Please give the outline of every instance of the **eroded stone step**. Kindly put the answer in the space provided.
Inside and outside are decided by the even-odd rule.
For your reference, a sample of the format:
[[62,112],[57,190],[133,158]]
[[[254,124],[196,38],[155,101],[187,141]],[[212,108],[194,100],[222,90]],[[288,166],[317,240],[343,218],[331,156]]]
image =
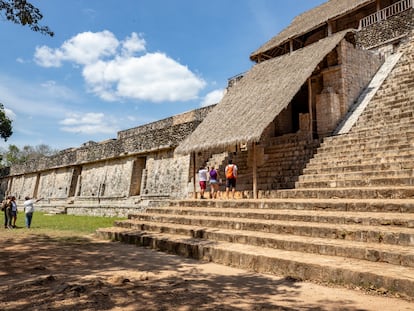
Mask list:
[[306,188],[286,190],[272,191],[265,194],[267,198],[306,198],[310,199],[314,198],[325,199],[331,199],[335,198],[340,199],[342,198],[351,199],[414,199],[414,186],[394,186],[392,187],[348,187],[344,188],[339,187],[333,188],[328,187],[310,188]]
[[[317,223],[311,223],[300,221],[275,221],[255,219],[231,219],[220,217],[198,216],[183,216],[147,214],[138,214],[133,220],[141,230],[147,230],[156,231],[153,227],[158,224],[191,225],[190,226],[243,230],[269,233],[284,234],[288,234],[313,237],[356,241],[388,244],[406,246],[414,246],[414,228],[402,228],[396,227],[337,224]],[[119,221],[115,223],[119,226],[127,223]],[[152,227],[142,227],[148,225],[145,223],[151,223]]]
[[[324,173],[307,174],[300,176],[298,182],[302,183],[323,181],[329,182],[333,180],[342,180],[340,181],[360,179],[362,178],[370,180],[375,179],[400,178],[414,178],[414,164],[412,168],[395,170],[379,170],[381,169],[371,171],[367,170],[363,170],[350,172],[336,172],[328,174]],[[363,167],[360,168],[363,169]]]
[[[270,192],[274,195],[292,193],[292,197],[284,198],[264,199],[248,200],[250,199],[236,200],[169,200],[169,206],[162,208],[167,210],[172,207],[178,208],[203,209],[207,208],[228,209],[236,209],[273,210],[309,210],[363,212],[375,212],[384,213],[388,212],[395,213],[414,213],[414,199],[387,199],[383,197],[376,199],[352,199],[348,197],[343,199],[337,198],[309,198],[309,190],[303,190],[306,196],[305,198],[299,198],[293,197],[301,191],[295,190],[281,190]],[[351,192],[357,192],[357,189],[350,189]],[[328,189],[328,191],[338,191],[336,190]],[[414,187],[411,192],[414,194]]]
[[369,154],[380,155],[387,152],[396,152],[396,156],[399,151],[404,151],[412,153],[414,152],[414,145],[412,140],[408,140],[404,142],[399,141],[395,143],[391,141],[386,142],[386,143],[378,141],[371,141],[363,142],[357,140],[344,144],[336,143],[334,140],[329,143],[325,143],[318,148],[316,154],[321,154],[327,156],[331,156],[337,154],[342,155],[346,155],[346,152],[348,149],[349,153],[358,154],[362,155],[369,156]]
[[365,170],[370,171],[395,170],[414,168],[414,158],[410,161],[382,163],[370,164],[356,164],[353,162],[348,162],[344,165],[341,165],[335,161],[335,165],[332,165],[332,163],[326,163],[325,165],[321,165],[315,162],[303,169],[303,174],[330,174],[352,172],[357,172]]
[[[190,207],[180,207],[154,208],[148,209],[146,215],[164,215],[201,216],[216,217],[234,219],[241,219],[246,218],[250,219],[269,220],[293,221],[338,224],[353,224],[373,226],[390,226],[414,228],[414,213],[408,214],[399,213],[363,212],[339,211],[284,209],[273,209],[269,208],[265,209],[239,208],[219,208],[209,207],[201,208],[197,206]],[[131,219],[140,218],[139,214],[129,216]]]
[[397,186],[414,186],[414,177],[383,177],[385,178],[377,177],[366,177],[362,174],[359,179],[353,179],[343,180],[339,179],[335,180],[308,181],[296,182],[296,188],[346,188],[367,187],[388,186],[391,188]]
[[[327,148],[318,149],[314,156],[315,159],[326,159],[330,158],[334,159],[339,158],[349,158],[352,156],[356,156],[360,158],[364,157],[369,159],[369,157],[381,158],[394,157],[408,156],[412,156],[414,152],[414,147],[408,143],[404,145],[386,145],[376,144],[376,147],[373,143],[369,145],[361,144],[360,143],[359,148],[351,145],[347,146],[337,146],[334,144]],[[346,152],[348,149],[348,157]]]
[[154,223],[138,223],[135,221],[123,221],[118,228],[130,229],[147,232],[148,228],[152,232],[173,234],[186,236],[190,238],[201,238],[213,241],[220,241],[251,245],[285,250],[296,251],[349,258],[353,258],[370,261],[379,262],[383,262],[403,266],[414,267],[414,254],[411,248],[402,246],[373,243],[363,243],[354,241],[326,239],[302,236],[297,236],[249,231],[231,230],[225,229],[198,227],[183,225],[160,224]]
[[411,168],[411,164],[413,159],[413,156],[404,152],[399,155],[393,155],[393,152],[386,155],[382,154],[377,156],[375,155],[364,157],[364,155],[353,155],[351,152],[348,158],[344,155],[330,158],[325,155],[321,155],[317,157],[312,158],[307,165],[307,168],[313,168],[315,169],[331,167],[341,167],[357,165],[360,166],[365,166],[376,165],[380,167],[383,165],[393,164],[398,165],[408,164],[408,166],[403,166],[406,168]]
[[349,258],[322,255],[268,248],[236,243],[222,242],[191,238],[162,233],[163,234],[141,232],[128,229],[116,228],[114,230],[108,229],[99,229],[97,233],[99,237],[152,248],[171,253],[200,260],[208,261],[262,273],[268,273],[306,280],[331,283],[369,288],[383,288],[391,292],[397,292],[402,295],[414,298],[414,274],[412,268]]

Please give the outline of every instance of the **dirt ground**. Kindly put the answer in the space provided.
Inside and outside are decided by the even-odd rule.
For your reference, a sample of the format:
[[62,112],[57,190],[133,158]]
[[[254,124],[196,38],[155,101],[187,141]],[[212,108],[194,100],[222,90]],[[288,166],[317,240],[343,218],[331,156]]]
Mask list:
[[45,233],[19,229],[12,230],[0,229],[0,310],[176,310],[180,311],[197,310],[372,310],[414,310],[414,302],[391,297],[369,294],[362,291],[323,286],[291,279],[253,273],[216,264],[196,261],[130,245],[99,240],[92,236],[76,237],[49,232]]

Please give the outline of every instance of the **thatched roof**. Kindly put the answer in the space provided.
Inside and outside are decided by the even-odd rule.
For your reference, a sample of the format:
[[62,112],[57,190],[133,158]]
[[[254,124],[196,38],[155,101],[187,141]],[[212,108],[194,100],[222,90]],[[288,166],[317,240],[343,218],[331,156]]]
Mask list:
[[320,26],[328,21],[344,14],[346,14],[357,8],[376,1],[377,0],[330,0],[296,17],[289,26],[282,31],[250,55],[250,59],[255,59],[258,55],[278,46],[293,38],[304,34]]
[[285,55],[262,62],[253,66],[237,84],[229,89],[221,101],[207,116],[191,135],[186,138],[176,149],[176,153],[187,154],[193,151],[197,151],[220,148],[225,148],[240,143],[247,143],[259,140],[264,130],[289,103],[325,56],[334,49],[350,30],[347,30],[321,40],[304,48]]

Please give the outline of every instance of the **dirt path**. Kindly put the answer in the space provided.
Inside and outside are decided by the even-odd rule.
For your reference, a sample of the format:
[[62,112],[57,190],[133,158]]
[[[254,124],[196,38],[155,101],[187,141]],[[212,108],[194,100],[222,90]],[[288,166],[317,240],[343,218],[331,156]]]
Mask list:
[[314,284],[266,275],[251,273],[241,270],[215,264],[199,262],[134,246],[97,240],[90,236],[78,238],[57,234],[49,234],[29,233],[26,229],[12,230],[1,230],[0,253],[0,310],[170,310],[306,310],[414,310],[414,302],[394,298],[371,295],[358,291],[327,287]]

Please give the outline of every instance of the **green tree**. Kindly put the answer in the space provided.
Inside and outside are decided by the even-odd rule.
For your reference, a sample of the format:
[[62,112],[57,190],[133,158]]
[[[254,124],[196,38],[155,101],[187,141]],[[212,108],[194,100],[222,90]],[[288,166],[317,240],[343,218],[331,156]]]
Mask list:
[[3,104],[0,103],[0,134],[1,138],[5,141],[11,136],[13,132],[12,129],[12,120],[7,117],[5,112]]
[[23,163],[27,161],[38,159],[45,156],[52,156],[58,153],[59,151],[51,148],[49,145],[41,144],[36,146],[32,146],[26,145],[21,149],[15,145],[11,144],[6,151],[3,147],[0,151],[1,164],[0,167],[6,167],[10,166],[14,164],[19,164]]
[[9,145],[9,147],[8,149],[3,156],[3,160],[4,166],[9,166],[13,164],[15,164],[22,163],[20,157],[20,152],[19,148],[15,145]]
[[43,17],[39,9],[34,6],[26,0],[0,0],[0,15],[4,16],[6,20],[7,20],[20,25],[27,26],[32,30],[47,35],[52,36],[55,34],[46,26],[42,26],[38,24]]

